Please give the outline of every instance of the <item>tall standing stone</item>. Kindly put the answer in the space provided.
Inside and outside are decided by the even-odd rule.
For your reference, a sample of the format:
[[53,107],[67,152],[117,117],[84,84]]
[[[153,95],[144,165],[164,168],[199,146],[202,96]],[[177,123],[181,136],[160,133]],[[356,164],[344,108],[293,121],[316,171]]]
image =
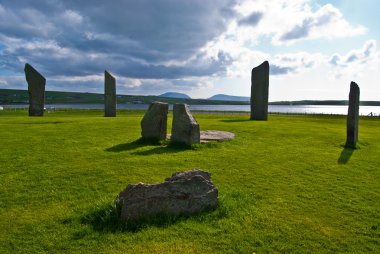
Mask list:
[[44,112],[44,105],[45,89],[46,79],[30,65],[26,62],[24,70],[26,78],[27,84],[28,82],[29,104],[29,116],[43,116]]
[[358,85],[354,82],[351,82],[350,87],[349,99],[349,103],[347,119],[347,137],[346,146],[348,147],[355,148],[358,140],[358,127],[359,117],[360,89]]
[[267,120],[268,116],[268,100],[269,78],[269,64],[267,60],[260,65],[252,69],[251,78],[251,113],[250,120]]
[[104,108],[105,113],[105,117],[115,117],[116,115],[116,105],[117,101],[116,92],[116,81],[114,77],[107,71],[104,72],[105,82],[105,97],[104,95],[105,101],[105,110]]
[[200,143],[200,129],[199,125],[196,120],[191,113],[187,104],[177,103],[179,104],[174,104],[173,111],[173,120],[172,124],[171,143],[183,143],[187,145],[198,144]]
[[141,122],[141,127],[142,131],[141,134],[143,139],[150,140],[158,141],[166,139],[167,131],[167,126],[168,104],[166,103],[158,102],[154,102],[150,104],[150,105]]

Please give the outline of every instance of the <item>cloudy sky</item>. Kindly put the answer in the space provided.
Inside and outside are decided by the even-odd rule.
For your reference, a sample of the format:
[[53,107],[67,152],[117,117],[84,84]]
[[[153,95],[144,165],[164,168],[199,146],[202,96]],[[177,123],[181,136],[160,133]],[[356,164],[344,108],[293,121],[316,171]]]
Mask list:
[[25,63],[29,63],[47,78],[46,90],[69,91],[103,92],[103,73],[105,68],[117,78],[117,93],[122,94],[156,95],[169,91],[186,93],[194,98],[206,98],[219,93],[243,96],[250,96],[250,70],[267,59],[270,63],[270,101],[312,99],[347,99],[350,81],[356,81],[361,88],[361,100],[380,100],[380,52],[377,46],[380,39],[378,16],[380,1],[376,0],[174,0],[94,0],[90,1],[66,0],[0,0],[0,88],[27,89],[23,70]]

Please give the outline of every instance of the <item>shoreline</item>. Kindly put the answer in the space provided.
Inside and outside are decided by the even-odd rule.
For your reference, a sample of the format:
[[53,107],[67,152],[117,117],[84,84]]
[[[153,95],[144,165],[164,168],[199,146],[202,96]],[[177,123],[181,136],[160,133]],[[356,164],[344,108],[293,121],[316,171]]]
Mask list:
[[[309,112],[279,112],[273,111],[268,113],[268,115],[302,116],[346,116],[348,113],[342,114],[337,113]],[[228,110],[209,110],[191,109],[192,113],[197,114],[223,115],[250,115],[250,111]],[[84,112],[88,111],[97,112],[102,112],[105,110],[98,108],[78,108],[70,107],[66,108],[62,107],[47,107],[45,111],[46,113],[63,112]],[[2,111],[28,111],[28,105],[23,105],[23,107],[9,107],[10,105],[4,105]],[[132,109],[124,108],[120,108],[116,110],[119,112],[145,112],[147,109],[140,108]],[[360,114],[360,117],[380,117],[380,113],[374,113],[370,112],[373,114]],[[169,112],[172,112],[172,109],[169,109]]]

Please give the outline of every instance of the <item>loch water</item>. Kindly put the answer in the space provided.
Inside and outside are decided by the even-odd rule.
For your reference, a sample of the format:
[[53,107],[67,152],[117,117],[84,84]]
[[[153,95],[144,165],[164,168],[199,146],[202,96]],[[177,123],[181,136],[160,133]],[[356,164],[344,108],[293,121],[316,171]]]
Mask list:
[[[308,114],[346,115],[348,110],[348,106],[334,105],[269,105],[268,109],[269,113]],[[190,109],[196,111],[219,111],[224,112],[228,111],[239,112],[250,112],[250,105],[189,105]],[[48,104],[45,106],[47,110],[52,109],[103,109],[105,105],[101,104]],[[380,116],[380,106],[359,106],[359,114],[363,116],[367,116],[372,114],[372,116]],[[118,104],[116,108],[121,109],[146,110],[150,104]],[[12,108],[17,109],[24,108],[28,108],[28,105],[2,105],[3,108]],[[169,105],[169,108],[172,109],[172,105]]]

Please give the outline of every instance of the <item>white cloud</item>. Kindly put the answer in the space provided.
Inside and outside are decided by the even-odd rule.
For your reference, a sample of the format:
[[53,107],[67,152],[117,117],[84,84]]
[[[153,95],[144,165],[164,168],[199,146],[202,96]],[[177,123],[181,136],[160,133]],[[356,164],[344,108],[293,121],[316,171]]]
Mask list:
[[343,14],[336,8],[330,4],[328,4],[321,7],[318,11],[314,12],[310,11],[301,18],[299,22],[293,24],[286,29],[285,32],[281,32],[274,36],[274,43],[280,44],[283,43],[293,43],[300,40],[313,40],[323,38],[331,39],[340,38],[345,38],[363,34],[368,30],[362,26],[353,27],[343,18]]
[[237,46],[239,44],[225,38],[226,37],[222,37],[218,40],[206,45],[206,47],[201,49],[208,53],[211,57],[219,52],[228,51],[228,54],[232,59],[230,64],[227,69],[227,77],[234,78],[249,77],[252,68],[262,63],[263,61],[268,60],[270,64],[271,71],[271,75],[295,75],[314,68],[323,62],[326,62],[326,57],[319,53],[313,54],[305,52],[301,52],[284,54],[270,54],[260,51],[251,49],[243,45]]
[[321,54],[312,54],[305,52],[298,52],[300,53],[286,54],[280,54],[274,56],[271,62],[271,71],[272,75],[281,75],[288,74],[292,75],[302,73],[306,71],[317,67],[325,61],[326,57]]
[[[258,17],[254,15],[256,23],[249,28],[245,25],[236,26],[233,32],[245,41],[250,41],[257,43],[261,36],[271,36],[273,45],[292,44],[301,40],[329,39],[344,38],[365,34],[367,30],[364,26],[351,26],[338,9],[330,4],[314,7],[310,1],[306,0],[296,0],[292,1],[284,0],[245,0],[235,7],[236,11],[242,16],[242,21],[249,19],[252,14],[258,13],[262,14],[257,22]],[[242,23],[247,24],[247,22]]]
[[354,78],[363,75],[368,71],[372,69],[378,68],[380,64],[380,53],[377,49],[377,44],[375,40],[369,40],[364,44],[362,48],[358,49],[354,49],[343,55],[336,53],[331,56],[328,61],[331,66],[333,66],[331,73],[333,75],[337,78],[344,76],[348,76]]

